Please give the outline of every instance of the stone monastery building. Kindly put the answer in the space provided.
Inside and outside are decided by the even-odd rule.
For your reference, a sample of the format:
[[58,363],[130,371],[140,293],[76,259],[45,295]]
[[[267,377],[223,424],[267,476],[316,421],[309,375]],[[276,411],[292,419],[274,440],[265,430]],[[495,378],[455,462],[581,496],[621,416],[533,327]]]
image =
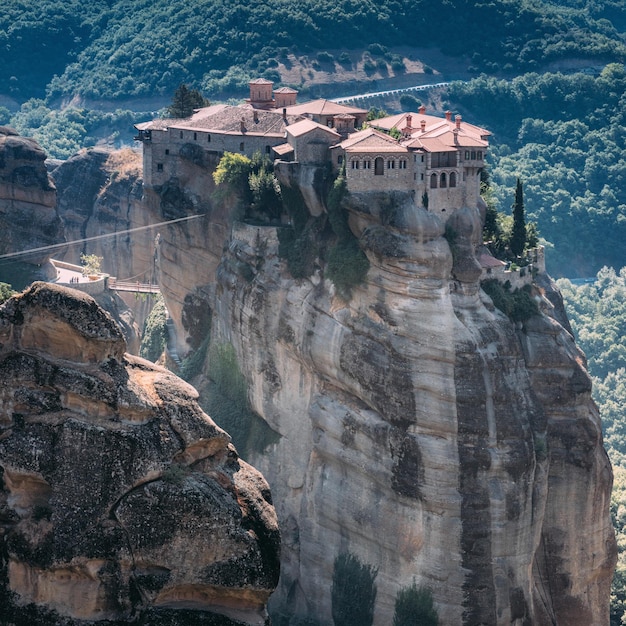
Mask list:
[[284,87],[273,91],[273,83],[264,79],[250,81],[250,97],[240,106],[219,104],[200,109],[187,119],[159,119],[136,125],[137,139],[143,142],[144,166],[144,185],[151,187],[162,185],[176,175],[179,158],[201,159],[205,153],[218,156],[227,151],[251,155],[258,151],[276,159],[308,165],[323,165],[330,161],[335,170],[345,166],[347,188],[353,192],[392,190],[408,190],[413,194],[416,205],[439,214],[466,206],[477,206],[480,190],[480,173],[484,165],[490,133],[447,112],[445,118],[428,115],[423,105],[418,112],[395,115],[371,121],[364,127],[368,111],[322,99],[296,104],[297,91]]

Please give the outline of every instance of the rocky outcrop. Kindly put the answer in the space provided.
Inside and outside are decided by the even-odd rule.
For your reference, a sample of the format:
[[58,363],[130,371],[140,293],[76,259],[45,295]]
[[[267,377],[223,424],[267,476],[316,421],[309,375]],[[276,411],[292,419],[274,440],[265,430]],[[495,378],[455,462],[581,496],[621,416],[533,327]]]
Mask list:
[[[19,136],[14,130],[6,127],[0,127],[0,254],[5,254],[43,247],[63,242],[63,226],[56,210],[56,189],[46,170],[45,163],[46,155],[39,145],[32,139]],[[48,251],[42,251],[24,258],[26,262],[34,266],[45,263],[52,254]]]
[[[280,255],[276,228],[237,224],[231,233],[232,204],[209,197],[213,189],[208,164],[180,158],[177,177],[158,189],[145,189],[145,210],[158,221],[203,213],[201,220],[162,227],[158,255],[161,286],[185,346],[199,346],[211,325],[206,374],[211,378],[222,354],[236,355],[253,411],[275,432],[263,445],[251,446],[250,459],[270,481],[283,533],[281,580],[270,604],[279,624],[295,616],[325,623],[331,620],[333,565],[338,554],[350,553],[377,569],[375,625],[391,624],[396,593],[414,582],[431,590],[442,625],[483,624],[596,626],[608,624],[609,587],[616,555],[608,508],[612,472],[603,447],[597,410],[591,398],[584,357],[575,346],[557,291],[547,275],[538,275],[532,295],[541,313],[516,323],[499,311],[480,286],[480,268],[474,252],[480,243],[484,206],[465,207],[445,221],[421,208],[402,191],[348,196],[345,205],[351,226],[371,264],[366,280],[345,303],[324,276],[323,254],[310,265],[316,269],[308,279],[293,280]],[[285,165],[280,172],[284,183],[293,187],[323,229],[324,205],[314,173]]]
[[[608,624],[609,591],[616,547],[608,511],[611,483],[611,467],[602,446],[601,429],[582,355],[561,323],[563,312],[554,310],[553,283],[543,275],[532,293],[541,311],[523,323],[509,320],[480,288],[480,269],[473,252],[482,234],[482,207],[462,209],[446,223],[415,205],[407,194],[352,194],[347,203],[351,226],[372,264],[365,283],[354,291],[350,302],[341,301],[319,271],[308,280],[293,281],[279,257],[276,229],[241,226],[237,231],[220,268],[211,342],[233,344],[248,383],[253,409],[282,437],[264,452],[250,457],[271,482],[283,531],[282,579],[273,601],[275,615],[296,615],[331,621],[333,562],[339,554],[350,553],[378,570],[374,624],[391,624],[397,592],[413,582],[431,590],[442,624],[590,625]],[[237,272],[246,259],[254,275]]]
[[2,624],[27,625],[123,624],[128,623],[222,625],[266,624],[265,604],[278,578],[279,535],[268,486],[262,476],[238,457],[227,436],[199,407],[195,390],[168,372],[127,354],[120,328],[89,296],[65,288],[36,283],[26,292],[0,306],[0,609]]

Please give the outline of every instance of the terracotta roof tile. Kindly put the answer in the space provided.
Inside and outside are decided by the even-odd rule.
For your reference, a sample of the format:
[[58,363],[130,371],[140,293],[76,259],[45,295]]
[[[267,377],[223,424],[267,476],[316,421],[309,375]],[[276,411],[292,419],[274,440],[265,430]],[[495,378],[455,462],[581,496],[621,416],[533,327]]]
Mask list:
[[334,136],[337,140],[340,139],[340,135],[334,130],[326,126],[309,119],[304,119],[289,125],[286,129],[287,132],[294,137],[301,136],[316,129],[319,129]]
[[337,103],[324,99],[316,100],[301,104],[287,107],[287,114],[302,115],[308,114],[315,115],[337,115],[342,113],[353,114],[367,114],[367,110],[357,108]]

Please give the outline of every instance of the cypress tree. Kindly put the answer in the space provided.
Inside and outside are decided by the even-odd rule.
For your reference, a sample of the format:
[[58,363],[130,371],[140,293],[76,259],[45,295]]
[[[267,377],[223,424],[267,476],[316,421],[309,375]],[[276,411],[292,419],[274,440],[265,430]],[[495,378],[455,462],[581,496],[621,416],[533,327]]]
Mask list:
[[168,116],[172,118],[185,118],[190,117],[193,113],[194,109],[204,107],[209,105],[209,101],[196,89],[189,89],[186,84],[181,84],[176,90],[173,97],[172,104],[168,107],[167,112]]
[[513,224],[510,242],[511,252],[516,256],[520,256],[524,251],[526,244],[526,233],[525,216],[522,183],[518,177],[516,186],[515,201],[513,207]]

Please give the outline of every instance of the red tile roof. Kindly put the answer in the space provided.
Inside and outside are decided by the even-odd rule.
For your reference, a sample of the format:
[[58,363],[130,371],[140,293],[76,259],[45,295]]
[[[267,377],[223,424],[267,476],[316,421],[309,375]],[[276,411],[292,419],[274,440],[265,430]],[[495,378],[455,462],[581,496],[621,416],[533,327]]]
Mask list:
[[332,116],[344,113],[349,114],[367,114],[367,110],[333,102],[325,99],[320,99],[301,104],[287,107],[288,114],[295,115],[319,115]]

